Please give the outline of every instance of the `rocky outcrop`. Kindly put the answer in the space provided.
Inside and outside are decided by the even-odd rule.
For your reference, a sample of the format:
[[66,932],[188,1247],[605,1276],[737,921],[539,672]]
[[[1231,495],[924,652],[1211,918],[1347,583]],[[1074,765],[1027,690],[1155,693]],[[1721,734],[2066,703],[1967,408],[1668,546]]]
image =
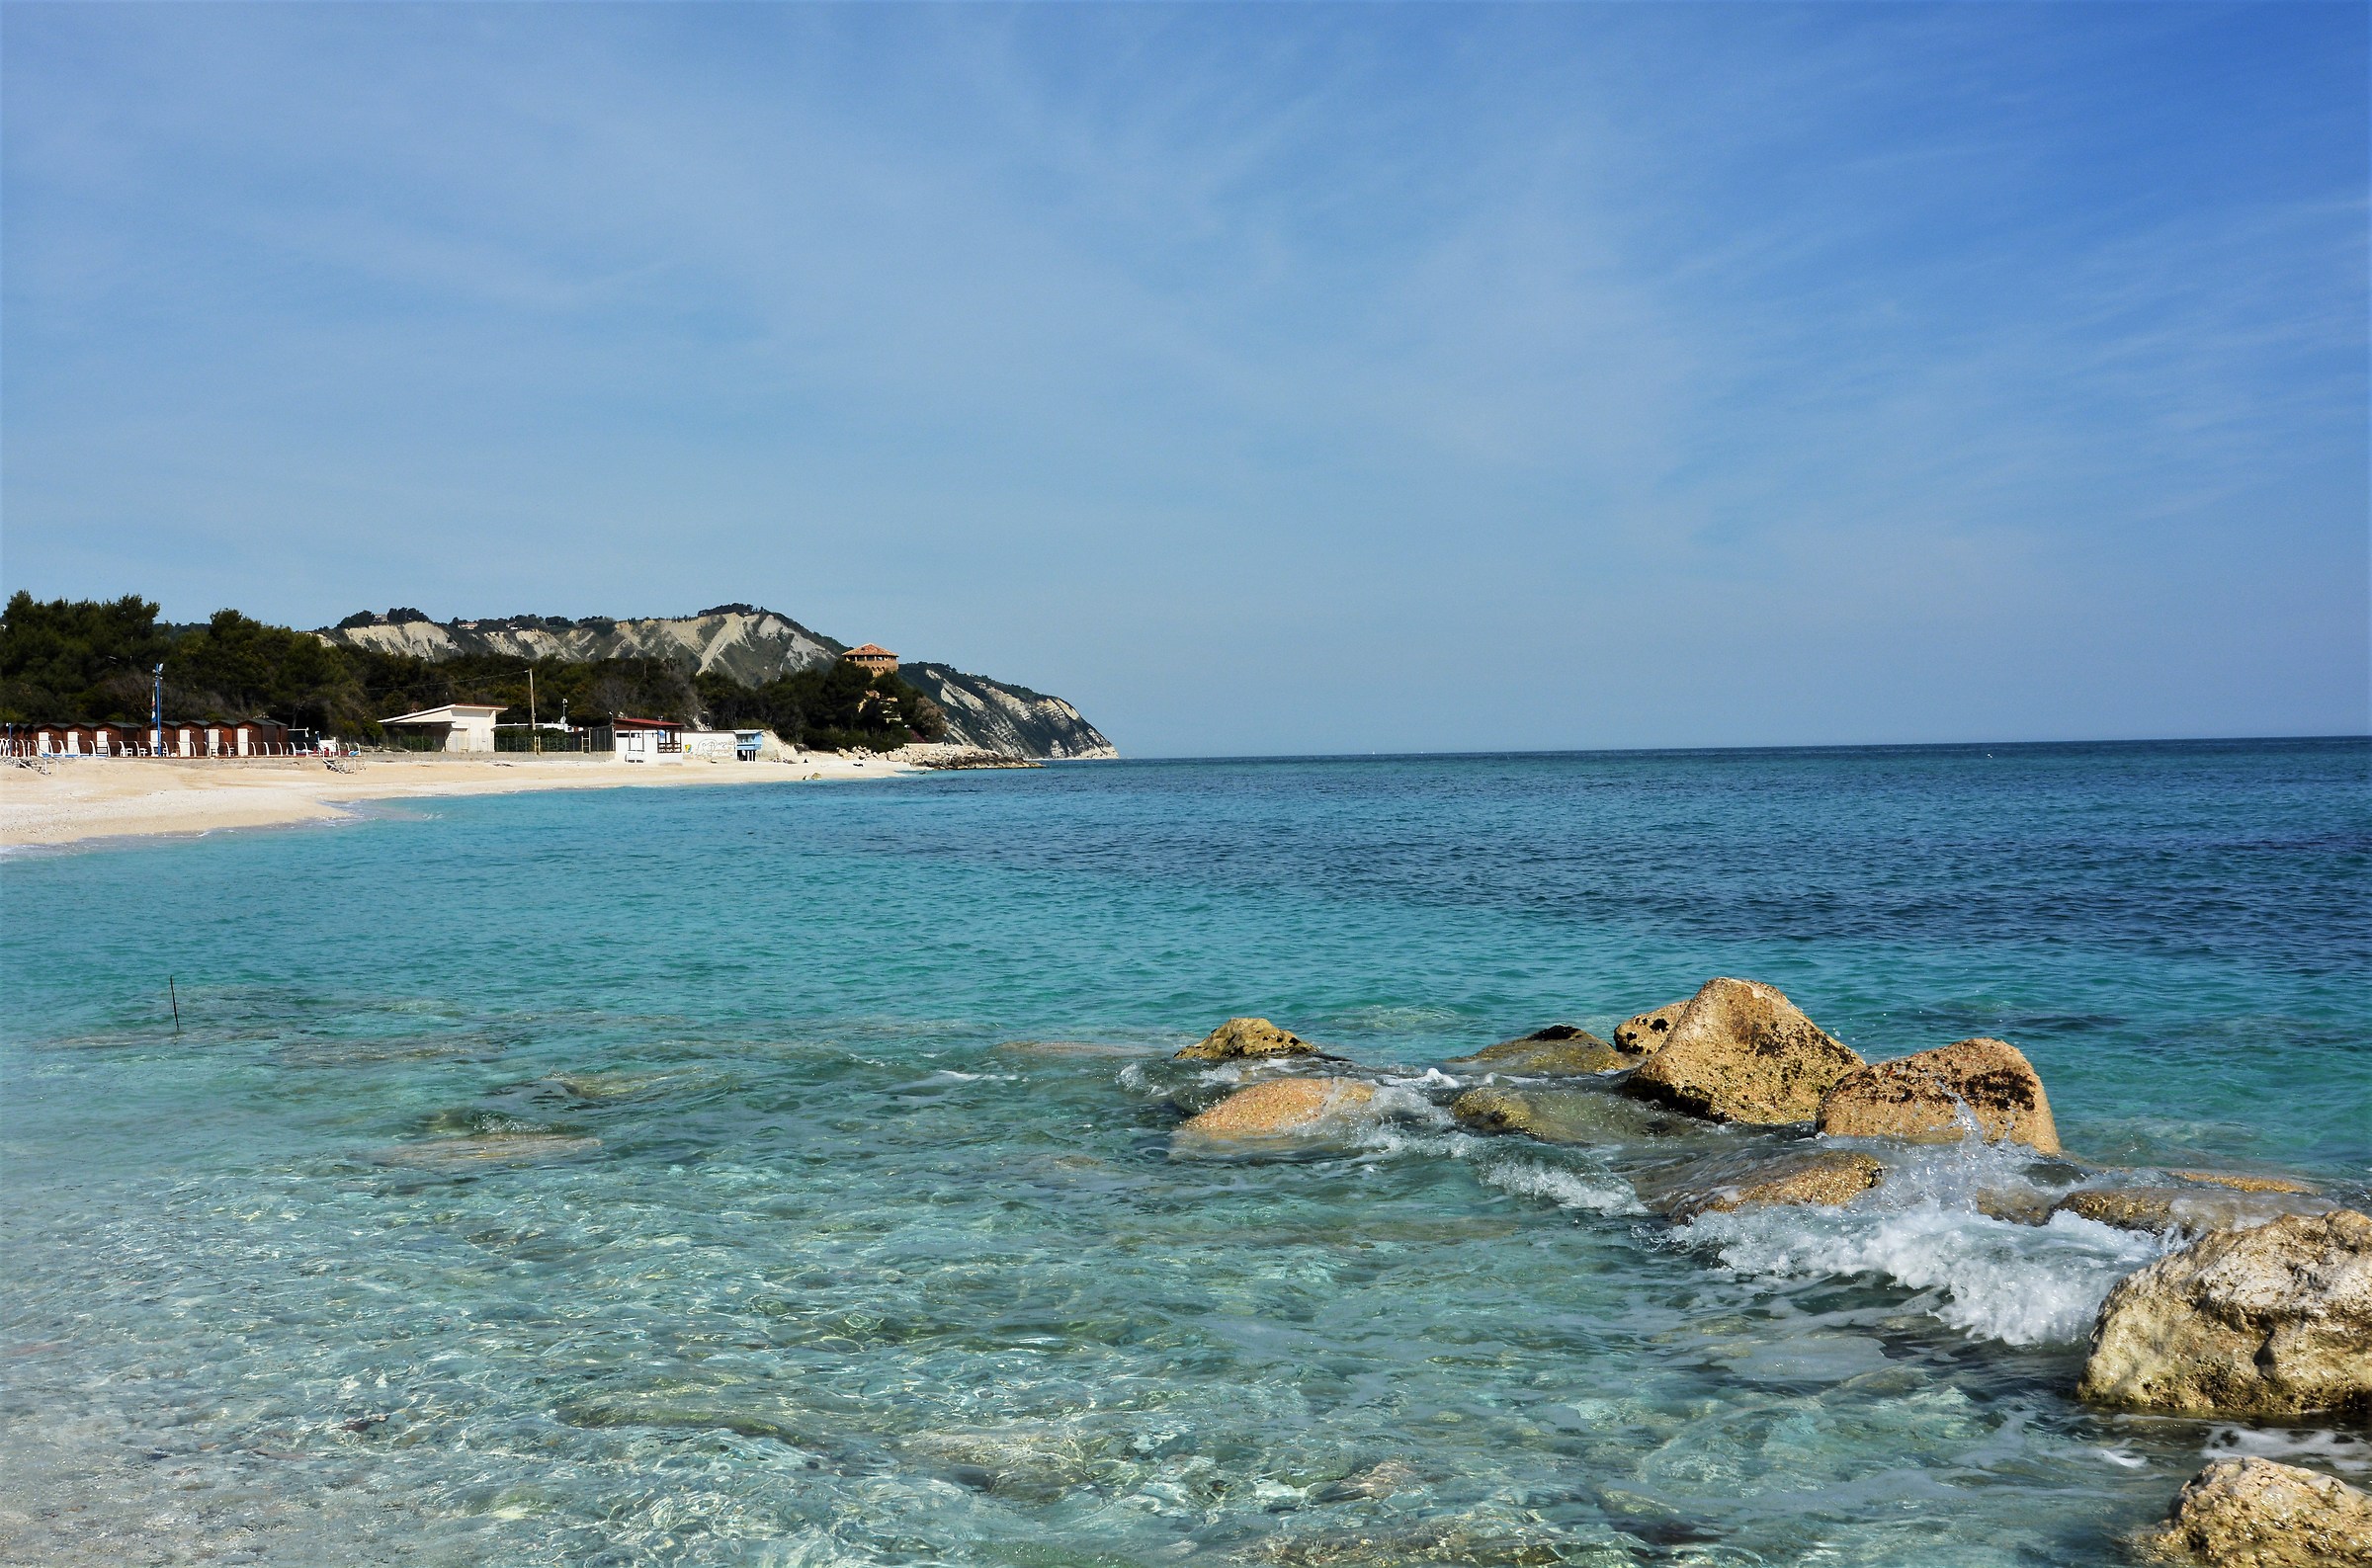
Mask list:
[[1263,1018],[1239,1017],[1228,1020],[1199,1042],[1176,1051],[1174,1060],[1223,1060],[1319,1055],[1318,1049]]
[[[360,615],[313,634],[328,643],[437,661],[471,655],[580,663],[621,658],[655,658],[698,673],[720,674],[750,687],[834,663],[847,646],[763,607],[740,604],[715,607],[696,616],[630,619],[522,616],[436,623],[412,609]],[[1059,698],[928,661],[907,661],[897,673],[939,706],[948,718],[946,744],[1021,759],[1116,758],[1117,750],[1072,704]]]
[[1519,1134],[1558,1144],[1618,1144],[1699,1125],[1601,1090],[1569,1089],[1538,1089],[1520,1090],[1485,1087],[1465,1091],[1451,1105],[1452,1115],[1465,1130],[1492,1134]]
[[1119,755],[1113,744],[1068,701],[1053,696],[964,672],[947,665],[924,661],[902,664],[897,674],[940,706],[948,720],[948,741],[1013,757],[1058,760],[1111,759]]
[[1623,1067],[1637,1061],[1578,1026],[1553,1025],[1517,1039],[1500,1043],[1467,1056],[1452,1058],[1447,1065],[1472,1067],[1517,1075],[1545,1076],[1593,1074]]
[[1884,1168],[1878,1160],[1856,1151],[1822,1149],[1771,1159],[1744,1161],[1734,1159],[1698,1163],[1640,1183],[1643,1197],[1653,1208],[1683,1223],[1702,1214],[1776,1204],[1842,1205],[1882,1183]]
[[1631,1017],[1613,1031],[1613,1042],[1616,1048],[1631,1056],[1644,1057],[1659,1049],[1689,1004],[1687,1000],[1682,1000]]
[[2211,1568],[2372,1568],[2372,1495],[2329,1475],[2256,1457],[2212,1462],[2180,1490],[2165,1526],[2140,1539],[2145,1553],[2162,1560],[2201,1564]]
[[1630,1077],[1631,1091],[1685,1113],[1715,1120],[1774,1125],[1813,1119],[1826,1092],[1846,1074],[1863,1065],[1861,1057],[1817,1027],[1776,988],[1746,979],[1717,978],[1706,983],[1668,1031],[1664,1044]]
[[2019,1142],[2054,1155],[2061,1149],[2044,1085],[2022,1053],[2004,1041],[1981,1036],[1857,1069],[1837,1080],[1819,1104],[1818,1128],[1823,1135],[1892,1137],[1927,1141],[1954,1141],[1963,1135],[1964,1115],[1974,1121],[1988,1142]]
[[2372,1218],[2350,1209],[2315,1216],[2286,1216],[2246,1230],[2216,1232],[2136,1272],[2111,1289],[2096,1320],[2078,1393],[2086,1399],[2114,1406],[2248,1416],[2283,1416],[2321,1410],[2372,1417]]
[[1200,1137],[1233,1139],[1287,1136],[1355,1114],[1372,1103],[1376,1093],[1374,1086],[1360,1081],[1340,1078],[1289,1078],[1271,1080],[1244,1088],[1182,1123],[1178,1131]]

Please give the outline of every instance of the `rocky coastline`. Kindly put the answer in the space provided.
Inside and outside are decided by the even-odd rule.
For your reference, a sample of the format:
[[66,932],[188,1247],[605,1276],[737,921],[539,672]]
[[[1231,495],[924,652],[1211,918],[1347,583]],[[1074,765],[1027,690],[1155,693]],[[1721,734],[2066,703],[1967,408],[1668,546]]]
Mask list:
[[[1987,1153],[1992,1183],[1973,1196],[1980,1214],[2016,1225],[2098,1224],[2154,1236],[2165,1251],[2116,1284],[2098,1308],[2075,1396],[2103,1409],[2177,1414],[2234,1423],[2372,1421],[2372,1218],[2282,1173],[2205,1170],[2138,1171],[2091,1163],[2064,1149],[2041,1075],[2010,1041],[1980,1036],[1872,1063],[1815,1024],[1775,986],[1719,976],[1687,998],[1631,1017],[1605,1039],[1567,1022],[1443,1061],[1421,1073],[1365,1068],[1264,1018],[1233,1017],[1141,1075],[1174,1115],[1171,1157],[1255,1162],[1323,1157],[1394,1121],[1448,1127],[1465,1136],[1585,1147],[1630,1186],[1639,1212],[1681,1228],[1706,1217],[1792,1205],[1843,1209],[1884,1191],[1921,1156],[1954,1145]],[[2214,1462],[2180,1489],[2165,1524],[2130,1540],[2137,1559],[2221,1568],[2279,1568],[2324,1563],[2372,1568],[2372,1496],[2332,1475],[2254,1457]]]

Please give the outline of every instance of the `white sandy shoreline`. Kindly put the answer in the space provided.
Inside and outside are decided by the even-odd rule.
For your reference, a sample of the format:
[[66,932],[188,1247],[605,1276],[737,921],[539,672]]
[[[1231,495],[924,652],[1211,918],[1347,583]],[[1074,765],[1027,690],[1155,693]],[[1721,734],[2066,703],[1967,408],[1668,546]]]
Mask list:
[[278,826],[340,819],[362,802],[563,789],[804,783],[917,776],[922,771],[910,762],[885,757],[850,757],[827,753],[781,761],[734,762],[688,758],[675,764],[631,764],[608,759],[425,755],[363,758],[352,772],[332,772],[317,758],[220,759],[85,758],[54,761],[47,773],[0,765],[0,849],[59,846],[99,839],[200,834],[220,829]]

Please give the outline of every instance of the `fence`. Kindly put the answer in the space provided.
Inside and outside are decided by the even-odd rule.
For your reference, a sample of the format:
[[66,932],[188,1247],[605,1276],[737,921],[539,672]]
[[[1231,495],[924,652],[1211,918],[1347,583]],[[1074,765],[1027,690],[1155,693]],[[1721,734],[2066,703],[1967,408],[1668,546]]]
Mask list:
[[602,725],[563,730],[496,728],[494,738],[496,751],[505,753],[568,754],[609,753],[614,749],[609,726]]

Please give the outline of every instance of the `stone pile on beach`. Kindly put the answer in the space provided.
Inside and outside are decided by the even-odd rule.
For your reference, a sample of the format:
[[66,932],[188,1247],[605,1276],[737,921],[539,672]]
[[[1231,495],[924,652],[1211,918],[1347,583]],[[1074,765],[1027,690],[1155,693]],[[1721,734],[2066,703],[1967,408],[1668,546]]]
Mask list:
[[[1686,999],[1627,1018],[1606,1040],[1575,1024],[1558,1024],[1446,1061],[1396,1101],[1358,1068],[1264,1018],[1233,1017],[1172,1059],[1217,1068],[1170,1097],[1184,1113],[1175,1147],[1184,1156],[1292,1153],[1299,1139],[1330,1142],[1412,1105],[1466,1132],[1591,1148],[1628,1181],[1646,1209],[1676,1223],[1762,1206],[1849,1206],[1887,1182],[1887,1151],[1948,1142],[2024,1148],[2052,1186],[1981,1193],[1976,1206],[1992,1217],[2041,1226],[2062,1214],[2188,1242],[2117,1283],[2099,1310],[2077,1395],[2102,1406],[2248,1420],[2308,1416],[2372,1419],[2372,1219],[2284,1177],[2193,1170],[2136,1174],[2086,1166],[2065,1155],[2042,1078],[2007,1040],[1977,1036],[1872,1064],[1816,1024],[1774,986],[1719,976]],[[2212,1465],[2182,1490],[2169,1525],[2138,1544],[2150,1555],[2231,1568],[2372,1563],[2372,1500],[2342,1481],[2251,1458]]]

